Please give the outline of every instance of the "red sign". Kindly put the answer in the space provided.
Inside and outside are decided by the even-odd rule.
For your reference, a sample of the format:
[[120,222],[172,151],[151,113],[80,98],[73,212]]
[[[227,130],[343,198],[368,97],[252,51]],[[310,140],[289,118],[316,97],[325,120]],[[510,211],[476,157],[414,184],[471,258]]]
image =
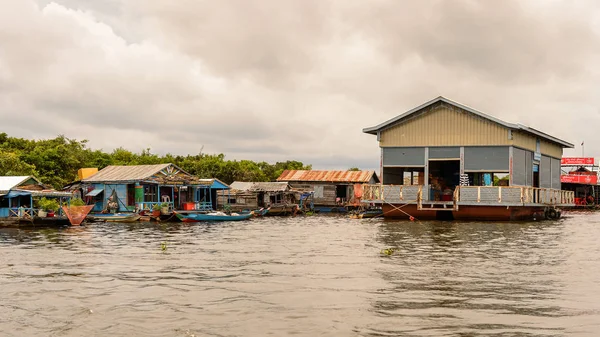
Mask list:
[[562,158],[561,163],[563,165],[579,165],[583,166],[590,165],[594,165],[595,161],[593,157],[564,157],[566,158]]
[[597,185],[598,181],[598,179],[597,175],[581,175],[569,174],[567,175],[561,175],[561,183],[571,183],[580,184],[593,185]]

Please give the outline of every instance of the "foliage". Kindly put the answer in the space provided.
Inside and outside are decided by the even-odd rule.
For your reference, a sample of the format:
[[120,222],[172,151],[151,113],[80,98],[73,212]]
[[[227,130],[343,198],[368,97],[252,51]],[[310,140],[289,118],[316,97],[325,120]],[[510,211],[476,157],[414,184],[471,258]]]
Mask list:
[[158,204],[154,204],[152,208],[155,211],[160,211],[161,209],[161,205],[157,203]]
[[169,203],[165,202],[161,204],[160,207],[163,208],[167,208],[169,207]]
[[356,167],[351,167],[353,168],[350,168],[346,171],[360,171],[360,169]]
[[50,199],[42,197],[38,202],[39,208],[46,211],[50,211],[51,210],[55,212],[59,210],[59,204],[58,200],[54,199]]
[[37,177],[44,183],[59,189],[71,182],[77,180],[77,172],[79,168],[92,167],[101,169],[109,165],[143,165],[167,163],[173,163],[189,173],[204,178],[216,178],[228,184],[234,181],[275,181],[284,170],[312,170],[312,165],[305,165],[301,162],[292,160],[271,164],[264,162],[256,162],[249,160],[227,160],[224,154],[201,154],[183,156],[168,154],[161,156],[152,153],[149,148],[144,149],[139,153],[135,153],[123,148],[118,148],[109,153],[87,147],[87,140],[79,141],[60,135],[53,139],[33,140],[11,137],[4,133],[0,133],[0,175],[32,175]]
[[73,206],[84,206],[86,205],[84,201],[80,198],[73,198],[72,200],[71,198],[70,205]]

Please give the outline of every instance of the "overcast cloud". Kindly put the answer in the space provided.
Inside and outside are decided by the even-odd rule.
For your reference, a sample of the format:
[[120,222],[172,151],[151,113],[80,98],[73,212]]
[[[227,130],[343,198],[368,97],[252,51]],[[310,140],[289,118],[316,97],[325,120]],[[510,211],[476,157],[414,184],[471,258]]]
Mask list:
[[0,0],[0,123],[0,131],[18,137],[45,138],[63,134],[70,138],[90,139],[90,146],[108,151],[121,146],[134,151],[149,147],[156,153],[193,154],[200,152],[225,153],[228,158],[274,161],[301,160],[323,169],[357,167],[374,169],[378,167],[379,153],[375,137],[363,134],[360,129],[378,124],[439,95],[442,95],[507,121],[526,124],[578,145],[565,155],[581,155],[580,142],[586,141],[585,155],[600,157],[597,128],[600,124],[600,4],[595,1],[405,1],[385,0],[293,1],[103,0]]

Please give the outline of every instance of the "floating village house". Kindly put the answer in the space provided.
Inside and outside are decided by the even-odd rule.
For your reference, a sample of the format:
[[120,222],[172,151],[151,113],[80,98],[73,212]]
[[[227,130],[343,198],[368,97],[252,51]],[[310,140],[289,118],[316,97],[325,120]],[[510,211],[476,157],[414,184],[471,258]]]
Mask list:
[[594,157],[568,157],[562,159],[561,165],[562,171],[561,179],[562,189],[575,192],[575,203],[576,207],[586,207],[598,205],[600,200],[600,187],[598,184],[598,178],[599,168]]
[[169,210],[207,210],[216,209],[217,191],[230,188],[227,185],[216,179],[201,179],[186,172],[175,165],[169,164],[120,166],[108,166],[89,177],[81,176],[78,182],[71,184],[68,188],[80,194],[88,204],[96,204],[92,212],[111,211],[151,211],[155,205],[168,205]]
[[309,170],[285,170],[276,181],[283,182],[287,182],[294,188],[310,191],[314,191],[313,200],[315,210],[323,212],[343,212],[358,206],[360,201],[355,194],[362,192],[362,184],[376,184],[380,182],[378,177],[374,171],[331,171]]
[[226,192],[221,192],[219,196],[219,205],[226,207],[236,211],[249,210],[255,210],[263,208],[269,209],[266,215],[287,215],[292,214],[301,209],[310,209],[311,193],[304,193],[301,190],[293,189],[288,182],[243,182],[237,181],[230,184],[231,190]]
[[545,215],[556,216],[556,206],[573,205],[573,192],[561,191],[561,160],[564,148],[573,148],[572,144],[523,125],[508,123],[443,97],[439,97],[376,126],[363,129],[365,133],[376,135],[381,151],[380,173],[383,185],[370,187],[364,191],[363,201],[382,203],[385,216],[448,219],[497,219],[504,220],[537,217]]
[[70,192],[63,192],[57,191],[43,184],[36,178],[32,176],[0,176],[0,218],[30,218],[37,217],[44,211],[37,207],[37,203],[40,198],[55,199],[60,203],[68,203],[72,196]]

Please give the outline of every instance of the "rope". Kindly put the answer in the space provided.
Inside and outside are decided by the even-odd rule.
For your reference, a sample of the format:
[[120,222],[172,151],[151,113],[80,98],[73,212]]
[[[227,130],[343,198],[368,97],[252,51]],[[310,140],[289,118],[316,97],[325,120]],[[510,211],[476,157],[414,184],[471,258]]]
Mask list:
[[409,217],[409,219],[415,220],[420,222],[421,221],[401,209],[402,208],[414,202],[417,202],[417,200],[413,200],[415,201],[409,201],[403,205],[399,207],[395,206],[392,204],[388,202],[384,201],[386,204],[390,205],[393,209],[389,211],[376,216],[372,218],[370,218],[370,220],[374,219],[380,216],[384,216],[384,215],[396,210],[401,212]]

